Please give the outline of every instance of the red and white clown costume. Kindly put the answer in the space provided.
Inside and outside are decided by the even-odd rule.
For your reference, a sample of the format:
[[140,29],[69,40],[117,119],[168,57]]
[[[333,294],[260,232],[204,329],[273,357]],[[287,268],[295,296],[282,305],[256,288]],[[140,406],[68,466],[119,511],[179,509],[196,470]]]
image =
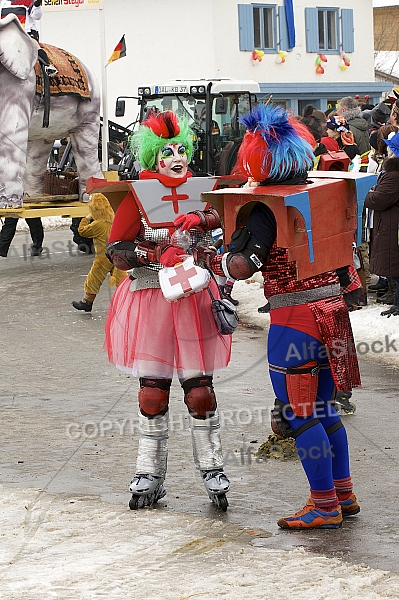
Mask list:
[[[206,289],[170,303],[160,289],[159,270],[182,262],[187,252],[182,248],[171,245],[171,236],[177,229],[191,233],[190,254],[198,243],[208,245],[212,244],[211,230],[220,227],[220,218],[214,209],[205,210],[198,197],[190,206],[198,209],[177,216],[175,203],[162,201],[168,198],[190,198],[190,182],[199,184],[199,178],[191,179],[188,164],[192,151],[192,133],[184,119],[179,120],[172,111],[156,115],[152,112],[133,137],[132,148],[141,164],[140,182],[131,182],[142,199],[150,189],[152,205],[146,214],[140,199],[137,203],[132,194],[126,196],[117,210],[110,234],[107,255],[117,268],[130,271],[130,276],[116,289],[107,316],[105,345],[110,360],[119,368],[139,377],[139,428],[140,434],[135,476],[130,485],[132,496],[129,508],[134,509],[153,504],[166,494],[163,484],[166,472],[168,443],[168,411],[170,387],[174,374],[179,378],[188,410],[195,464],[200,471],[210,498],[224,511],[228,506],[224,495],[229,489],[229,481],[224,473],[217,404],[212,382],[213,372],[227,367],[231,352],[231,337],[219,333],[212,313],[210,296]],[[158,207],[161,212],[169,209],[169,217],[160,216],[159,222],[171,221],[173,225],[167,227],[156,225]],[[204,178],[209,192],[216,181]],[[212,280],[210,284],[214,296],[218,296],[217,286]],[[185,203],[177,201],[179,213]]]
[[[346,431],[333,405],[336,390],[347,391],[361,384],[348,310],[361,292],[361,284],[355,269],[351,265],[300,280],[297,277],[296,263],[288,260],[288,249],[276,246],[277,224],[275,215],[267,205],[259,201],[254,204],[245,226],[233,232],[228,252],[221,257],[204,249],[202,257],[216,273],[235,279],[247,279],[257,271],[262,271],[265,279],[265,294],[271,304],[268,340],[268,356],[270,377],[276,397],[272,420],[273,430],[283,436],[295,438],[299,456],[310,485],[310,496],[304,508],[297,513],[280,519],[277,525],[286,529],[338,528],[342,523],[342,516],[357,514],[360,509],[352,489]],[[248,130],[238,153],[238,166],[253,184],[271,186],[275,183],[296,186],[296,193],[307,188],[307,172],[312,165],[314,140],[305,126],[278,107],[274,108],[260,104],[242,120]],[[201,259],[201,250],[197,249],[197,259]]]

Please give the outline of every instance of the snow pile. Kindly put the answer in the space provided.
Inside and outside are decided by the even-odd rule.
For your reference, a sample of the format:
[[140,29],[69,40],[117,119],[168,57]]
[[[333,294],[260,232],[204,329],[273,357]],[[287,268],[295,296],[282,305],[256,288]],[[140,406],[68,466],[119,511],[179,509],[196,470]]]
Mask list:
[[[45,231],[50,231],[68,228],[71,224],[72,221],[71,218],[66,218],[59,216],[52,217],[42,217],[42,221],[43,227]],[[24,219],[19,219],[17,226],[17,231],[25,232],[29,233],[29,229],[27,224]]]
[[340,560],[306,552],[301,548],[290,551],[274,549],[262,547],[262,538],[270,537],[270,533],[245,529],[222,521],[175,513],[162,507],[133,512],[122,506],[101,503],[95,498],[60,499],[43,492],[0,488],[1,506],[1,597],[40,600],[44,598],[80,599],[89,598],[119,599],[123,597],[133,597],[138,600],[150,600],[161,597],[166,600],[181,600],[193,597],[262,600],[269,597],[275,600],[298,599],[371,600],[399,597],[399,576],[362,565],[346,564]]

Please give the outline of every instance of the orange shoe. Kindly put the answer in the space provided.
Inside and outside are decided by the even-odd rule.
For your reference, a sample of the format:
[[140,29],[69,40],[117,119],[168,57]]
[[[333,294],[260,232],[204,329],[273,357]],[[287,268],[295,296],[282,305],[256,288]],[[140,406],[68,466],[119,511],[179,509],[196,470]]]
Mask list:
[[340,506],[331,511],[324,511],[315,507],[313,499],[310,504],[307,503],[303,509],[290,516],[279,519],[278,526],[284,529],[298,530],[307,529],[330,529],[339,528],[342,524],[342,512]]
[[346,500],[344,501],[340,501],[340,505],[342,510],[342,514],[344,517],[347,516],[352,516],[358,514],[360,511],[360,507],[357,501],[357,499],[354,493],[352,493],[350,497]]
[[[360,511],[360,507],[357,501],[357,498],[353,492],[347,500],[339,502],[342,512],[342,517],[357,515]],[[310,497],[307,501],[306,505],[311,505],[315,507],[314,500]]]

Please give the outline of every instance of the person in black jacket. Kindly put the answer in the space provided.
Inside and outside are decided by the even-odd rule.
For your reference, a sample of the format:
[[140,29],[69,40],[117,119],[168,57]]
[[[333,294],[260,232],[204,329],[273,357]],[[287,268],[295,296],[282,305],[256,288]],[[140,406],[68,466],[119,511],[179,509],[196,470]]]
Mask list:
[[374,210],[373,221],[373,227],[371,231],[370,256],[370,270],[384,277],[391,277],[396,288],[394,298],[394,305],[380,314],[384,316],[399,316],[399,246],[398,242],[399,220],[399,133],[389,135],[390,139],[384,140],[388,147],[388,157],[384,164],[375,188],[368,193],[365,200],[365,207]]

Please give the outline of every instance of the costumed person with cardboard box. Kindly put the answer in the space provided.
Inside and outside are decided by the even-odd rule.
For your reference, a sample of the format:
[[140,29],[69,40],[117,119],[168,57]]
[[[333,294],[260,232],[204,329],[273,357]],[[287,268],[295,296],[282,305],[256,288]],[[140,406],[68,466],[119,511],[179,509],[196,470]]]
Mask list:
[[[287,248],[278,247],[276,242],[277,226],[275,215],[265,203],[257,202],[254,194],[255,203],[245,225],[233,233],[228,252],[221,257],[206,248],[196,248],[196,258],[199,264],[206,262],[216,272],[234,279],[247,279],[257,271],[262,271],[265,279],[265,293],[270,303],[270,328],[268,338],[268,356],[270,377],[276,397],[275,406],[272,412],[272,428],[282,436],[295,438],[298,453],[310,485],[310,496],[303,509],[278,521],[280,528],[296,529],[337,528],[342,524],[342,516],[357,514],[360,509],[352,488],[346,430],[333,406],[334,390],[349,390],[361,384],[347,307],[354,302],[361,285],[354,268],[343,265],[340,269],[298,280],[295,261],[289,262]],[[307,171],[312,167],[314,140],[303,124],[292,118],[280,107],[272,108],[261,104],[240,121],[248,128],[239,151],[238,162],[241,170],[250,180],[250,185],[270,186],[277,184],[295,186],[293,193],[303,191],[307,184]]]
[[[202,191],[213,189],[215,181],[210,178],[192,178],[188,168],[193,148],[193,134],[184,118],[178,119],[172,111],[157,114],[151,112],[132,139],[132,148],[142,167],[138,182],[129,182],[134,192],[127,195],[117,209],[107,252],[110,259],[117,267],[131,272],[130,278],[122,283],[114,294],[106,321],[106,347],[110,361],[122,369],[139,377],[139,441],[135,475],[130,485],[132,496],[129,506],[132,510],[152,505],[165,495],[164,482],[166,471],[168,444],[169,395],[173,376],[177,375],[184,392],[184,401],[188,408],[195,466],[199,469],[209,496],[218,507],[225,511],[228,504],[225,494],[229,491],[229,480],[224,472],[218,411],[213,384],[213,372],[227,367],[231,350],[231,336],[219,333],[212,311],[207,279],[195,290],[191,280],[209,272],[195,266],[192,258],[186,259],[197,243],[212,245],[212,231],[221,225],[218,214],[213,209],[205,210],[197,195],[195,203],[196,210],[177,216],[181,208],[190,205],[190,188],[207,185]],[[160,283],[159,273],[165,274],[168,268],[175,274],[169,281],[171,289],[179,289],[179,294],[167,297],[167,283]],[[216,283],[211,279],[210,288],[214,296],[218,295]],[[185,260],[192,260],[189,272],[185,269]]]

